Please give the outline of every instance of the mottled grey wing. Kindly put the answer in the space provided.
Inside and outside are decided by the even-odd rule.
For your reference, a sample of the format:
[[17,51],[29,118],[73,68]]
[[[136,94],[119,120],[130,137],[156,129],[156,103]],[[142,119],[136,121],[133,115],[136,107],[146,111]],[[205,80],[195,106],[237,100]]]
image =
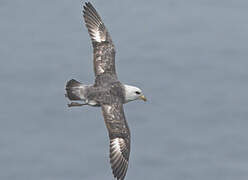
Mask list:
[[115,49],[110,36],[104,24],[101,19],[101,18],[95,9],[90,2],[86,2],[83,10],[85,23],[92,41],[94,52],[94,66],[95,76],[102,75],[100,74],[107,73],[116,76],[115,63]]
[[127,122],[126,122],[122,103],[117,98],[115,103],[109,104],[105,104],[101,105],[104,118],[109,134],[110,142],[110,161],[112,169],[114,176],[118,180],[124,180],[127,171],[129,158],[130,150],[130,133]]

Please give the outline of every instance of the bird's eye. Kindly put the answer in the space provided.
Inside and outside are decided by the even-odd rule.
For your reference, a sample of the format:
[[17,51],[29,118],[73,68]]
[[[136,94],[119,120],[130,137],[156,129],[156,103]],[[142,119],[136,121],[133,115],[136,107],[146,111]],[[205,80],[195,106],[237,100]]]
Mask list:
[[138,95],[142,94],[138,91],[134,92]]

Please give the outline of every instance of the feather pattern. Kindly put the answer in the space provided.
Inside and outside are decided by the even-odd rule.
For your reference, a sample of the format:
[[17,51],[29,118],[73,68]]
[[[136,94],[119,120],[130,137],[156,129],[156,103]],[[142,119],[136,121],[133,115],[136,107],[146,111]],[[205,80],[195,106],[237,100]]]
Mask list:
[[83,8],[83,15],[87,29],[91,39],[93,47],[93,58],[95,77],[95,83],[92,85],[85,85],[73,79],[67,82],[66,87],[66,97],[73,101],[82,101],[86,102],[82,104],[75,102],[68,104],[69,107],[86,105],[95,106],[101,106],[104,119],[108,132],[110,142],[109,147],[109,153],[111,167],[114,177],[118,180],[124,180],[127,172],[130,153],[130,131],[124,113],[123,104],[131,101],[141,99],[146,100],[140,89],[133,86],[123,84],[118,80],[115,67],[115,48],[110,36],[100,16],[90,2],[86,2]]
[[86,2],[83,10],[85,23],[92,41],[93,46],[94,50],[94,67],[95,75],[97,76],[106,73],[108,73],[116,76],[115,63],[115,48],[110,36],[104,24],[101,19],[101,18],[95,9],[90,2]]
[[111,104],[107,104],[101,105],[104,118],[109,134],[110,142],[110,161],[112,169],[112,171],[117,180],[124,180],[128,168],[128,164],[130,152],[130,132],[125,117],[122,102],[115,97],[116,101]]
[[[96,76],[95,81],[94,88],[105,89],[102,91],[101,90],[99,95],[92,94],[96,101],[100,103],[102,110],[106,127],[107,127],[110,141],[110,161],[112,170],[114,177],[118,180],[124,180],[127,172],[130,152],[130,133],[127,122],[125,118],[123,107],[125,96],[123,85],[119,82],[116,74],[115,63],[115,48],[111,38],[100,16],[90,2],[86,2],[84,6],[83,15],[85,22],[87,28],[93,45],[93,53],[94,71]],[[105,95],[100,95],[102,93]],[[88,96],[91,98],[91,95]]]

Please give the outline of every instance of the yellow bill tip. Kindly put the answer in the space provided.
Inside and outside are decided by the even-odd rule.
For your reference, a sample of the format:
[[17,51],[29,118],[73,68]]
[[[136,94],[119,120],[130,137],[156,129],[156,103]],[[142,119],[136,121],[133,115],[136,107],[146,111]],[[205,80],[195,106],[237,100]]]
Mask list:
[[142,101],[147,101],[146,97],[143,95],[139,97],[141,98],[140,99],[144,100]]

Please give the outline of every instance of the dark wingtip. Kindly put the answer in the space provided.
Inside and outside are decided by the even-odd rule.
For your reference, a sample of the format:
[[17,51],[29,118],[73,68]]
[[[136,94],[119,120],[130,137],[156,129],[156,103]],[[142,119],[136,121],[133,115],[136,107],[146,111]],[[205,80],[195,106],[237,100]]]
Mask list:
[[92,8],[94,6],[89,2],[85,2],[85,3],[83,7],[85,11],[87,8]]
[[90,2],[86,2],[84,6],[83,7],[83,15],[85,23],[92,41],[93,42],[99,42],[106,41],[107,35],[107,33],[104,25],[102,21],[100,16],[96,10]]
[[[130,151],[128,142],[121,138],[110,139],[110,160],[112,171],[113,174],[116,179],[117,177],[117,180],[122,180],[125,178],[128,166],[129,153]],[[119,148],[116,147],[120,146],[119,147]]]

